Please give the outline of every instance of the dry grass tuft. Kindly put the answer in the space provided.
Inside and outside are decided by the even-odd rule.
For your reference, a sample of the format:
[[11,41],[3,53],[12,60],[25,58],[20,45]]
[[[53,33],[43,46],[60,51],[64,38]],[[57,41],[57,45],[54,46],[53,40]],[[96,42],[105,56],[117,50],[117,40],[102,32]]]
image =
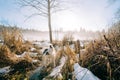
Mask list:
[[62,43],[63,46],[68,45],[73,43],[74,37],[73,37],[72,33],[68,33],[70,34],[66,34],[63,38]]
[[28,51],[29,49],[29,44],[31,43],[27,43],[27,41],[25,45],[21,32],[19,30],[15,29],[9,30],[5,29],[2,31],[2,35],[4,43],[10,50],[12,52],[16,54],[21,54],[25,51]]
[[3,67],[14,64],[17,60],[16,56],[15,55],[11,53],[10,49],[5,45],[2,45],[0,49],[0,65],[1,63],[0,67]]
[[[0,67],[4,67],[5,66],[14,64],[19,61],[21,60],[17,58],[16,55],[17,54],[21,54],[25,51],[29,51],[30,47],[31,47],[31,43],[29,42],[24,42],[23,37],[22,39],[22,35],[19,30],[15,29],[10,30],[4,29],[2,32],[2,37],[4,42],[2,46],[0,48],[0,64],[3,64],[1,65],[0,66]],[[26,59],[29,60],[31,59],[26,55]]]
[[57,51],[56,62],[56,66],[58,66],[61,58],[63,56],[65,56],[63,47],[61,50]]
[[106,37],[106,39],[101,40],[97,40],[93,42],[92,42],[87,46],[86,51],[83,55],[82,64],[82,66],[87,67],[89,69],[97,76],[101,79],[104,80],[116,80],[120,79],[119,74],[120,76],[119,70],[120,72],[120,68],[116,71],[114,70],[120,66],[120,56],[119,52],[120,53],[118,49],[116,48],[118,47],[114,47],[113,44],[114,42],[109,41],[111,40],[110,37]]
[[76,58],[77,60],[76,55],[72,49],[68,46],[66,46],[64,50],[65,54],[68,58],[65,65],[62,70],[62,74],[64,78],[64,80],[69,79],[75,80],[74,79],[74,78],[72,74],[73,70],[74,72],[73,66],[75,62],[77,62]]

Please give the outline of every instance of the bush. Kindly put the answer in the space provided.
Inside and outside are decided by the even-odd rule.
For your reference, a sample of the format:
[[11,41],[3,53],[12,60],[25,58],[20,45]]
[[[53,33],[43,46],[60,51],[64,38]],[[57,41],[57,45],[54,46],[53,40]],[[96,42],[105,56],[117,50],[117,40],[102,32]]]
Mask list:
[[[2,67],[14,64],[19,61],[21,60],[17,58],[16,55],[17,54],[21,54],[26,51],[29,51],[30,47],[32,46],[30,42],[24,42],[23,37],[22,39],[22,35],[18,29],[13,29],[9,30],[5,29],[2,31],[2,37],[4,42],[3,45],[0,46],[0,65],[1,63],[0,67]],[[26,61],[27,59],[30,60],[28,59],[29,57],[30,56],[27,57],[26,55]]]
[[10,49],[5,45],[2,45],[0,49],[0,65],[1,63],[0,67],[3,67],[14,64],[17,60],[16,56],[15,55],[11,53]]
[[18,54],[22,54],[23,52],[28,50],[29,49],[27,45],[24,44],[24,42],[21,32],[19,30],[15,29],[9,30],[5,29],[2,31],[2,35],[4,43],[10,50],[12,53]]
[[[120,75],[119,71],[120,73],[120,52],[119,47],[120,41],[117,40],[120,40],[120,36],[119,38],[120,32],[118,33],[119,32],[110,33],[113,31],[109,32],[105,35],[104,34],[104,39],[100,40],[96,40],[92,42],[89,42],[91,43],[87,46],[85,54],[83,54],[82,65],[83,66],[88,68],[89,69],[97,76],[101,79],[104,80],[118,80],[120,79],[119,75]],[[118,28],[115,28],[114,26],[114,28],[118,30]],[[120,27],[119,30],[120,31]],[[110,35],[111,34],[113,35]]]

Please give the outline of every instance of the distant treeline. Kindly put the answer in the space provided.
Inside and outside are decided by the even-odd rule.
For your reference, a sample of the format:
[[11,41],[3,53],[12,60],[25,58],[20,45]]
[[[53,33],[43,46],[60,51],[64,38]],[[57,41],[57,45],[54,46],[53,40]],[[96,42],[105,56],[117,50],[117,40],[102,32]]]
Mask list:
[[17,26],[12,26],[0,25],[0,32],[4,29],[12,30],[13,29],[17,29],[23,31],[33,31],[37,32],[39,30],[31,29],[24,29]]

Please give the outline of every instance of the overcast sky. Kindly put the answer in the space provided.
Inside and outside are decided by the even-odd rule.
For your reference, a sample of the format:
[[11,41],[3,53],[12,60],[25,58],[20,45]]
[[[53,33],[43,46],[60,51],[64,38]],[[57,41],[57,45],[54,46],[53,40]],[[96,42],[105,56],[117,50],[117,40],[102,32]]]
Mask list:
[[[64,4],[68,9],[65,10],[54,14],[53,16],[52,14],[52,28],[54,29],[58,29],[63,28],[63,30],[77,30],[79,31],[81,27],[86,29],[89,30],[94,30],[92,31],[101,30],[109,27],[107,26],[115,21],[114,17],[116,12],[120,6],[120,0],[111,5],[109,5],[108,0],[62,0],[67,2]],[[9,25],[16,25],[23,28],[31,28],[44,31],[47,30],[48,30],[47,22],[47,18],[42,17],[40,16],[36,16],[31,18],[26,21],[25,21],[28,16],[30,15],[31,11],[30,9],[24,8],[19,8],[21,7],[17,4],[16,4],[15,0],[0,0],[0,24]],[[62,7],[64,7],[63,5]]]

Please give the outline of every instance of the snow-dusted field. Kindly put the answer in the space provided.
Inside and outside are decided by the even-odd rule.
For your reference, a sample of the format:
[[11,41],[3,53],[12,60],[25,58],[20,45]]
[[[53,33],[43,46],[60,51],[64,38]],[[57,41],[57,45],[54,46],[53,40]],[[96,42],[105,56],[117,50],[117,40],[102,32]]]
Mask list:
[[[22,59],[27,58],[24,56],[28,56],[27,55],[31,57],[32,61],[30,62],[35,63],[36,63],[40,65],[41,66],[38,66],[35,70],[31,71],[30,80],[40,80],[39,77],[42,73],[41,73],[42,71],[46,66],[48,62],[50,63],[48,64],[52,63],[51,61],[48,61],[47,63],[47,54],[43,54],[45,48],[48,48],[49,57],[51,54],[51,58],[49,60],[56,57],[57,53],[57,52],[52,45],[53,44],[48,43],[50,42],[44,41],[46,42],[33,42],[34,45],[35,43],[35,45],[43,47],[44,48],[40,49],[42,53],[40,54],[36,52],[32,52],[33,51],[37,49],[33,47],[30,49],[31,52],[24,52],[23,54],[19,55],[15,54],[17,58],[24,58]],[[91,71],[90,71],[86,68],[81,67],[78,63],[74,63],[76,64],[73,64],[74,68],[74,72],[73,70],[72,75],[74,75],[77,80],[81,80],[81,79],[85,80],[89,79],[94,80],[100,80],[94,75],[93,75]],[[65,55],[61,57],[60,60],[59,65],[57,66],[53,66],[55,67],[51,70],[49,75],[45,78],[43,79],[46,80],[47,77],[51,77],[55,78],[58,77],[62,79],[63,79],[62,73],[61,72],[64,65],[65,65],[68,58],[68,55]],[[0,75],[2,75],[7,74],[11,71],[10,66],[8,66],[6,67],[0,68]],[[37,63],[41,61],[38,60],[33,58],[36,57],[39,55],[43,55],[43,57],[44,59],[40,62],[45,63],[43,64],[42,64]],[[73,46],[73,45],[70,46],[72,50]],[[53,62],[54,62],[55,60],[56,59],[52,59],[54,60]],[[51,45],[52,47],[49,46]],[[13,68],[12,70],[14,70]],[[53,63],[54,64],[56,63]]]

